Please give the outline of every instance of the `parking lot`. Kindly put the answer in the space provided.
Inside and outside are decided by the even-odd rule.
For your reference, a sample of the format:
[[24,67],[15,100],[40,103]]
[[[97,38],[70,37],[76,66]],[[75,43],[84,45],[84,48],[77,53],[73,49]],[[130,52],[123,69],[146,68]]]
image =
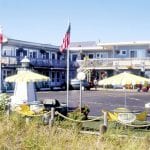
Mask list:
[[[131,110],[135,110],[140,111],[144,110],[144,107],[145,103],[149,103],[150,101],[150,92],[143,92],[131,91],[117,90],[116,89],[112,90],[103,90],[99,89],[101,90],[94,90],[86,91],[82,91],[82,104],[88,105],[90,109],[90,115],[100,115],[102,110],[103,109],[108,110],[112,110],[119,107],[124,107],[125,101],[125,92],[126,94],[126,101],[127,107],[131,109]],[[66,103],[67,91],[43,91],[42,92],[38,92],[37,95],[38,100],[42,101],[44,99],[56,99],[60,101],[58,102],[65,103]],[[80,92],[79,90],[71,90],[73,91],[69,91],[69,107],[75,107],[79,106]]]

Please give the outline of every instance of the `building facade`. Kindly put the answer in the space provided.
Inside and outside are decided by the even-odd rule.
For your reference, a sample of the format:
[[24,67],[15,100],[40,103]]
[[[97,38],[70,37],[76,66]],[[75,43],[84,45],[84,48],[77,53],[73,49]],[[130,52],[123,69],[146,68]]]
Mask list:
[[[132,42],[110,43],[83,42],[77,42],[71,43],[70,48],[70,57],[69,55],[70,63],[70,78],[76,78],[78,72],[85,72],[87,80],[91,82],[96,78],[99,80],[120,72],[126,71],[131,72],[138,75],[150,77],[150,41],[146,41],[142,42]],[[31,69],[41,74],[48,76],[51,80],[47,82],[36,83],[37,88],[42,89],[51,89],[55,87],[59,87],[66,86],[67,55],[66,52],[60,53],[58,46],[47,44],[43,44],[24,41],[12,39],[8,39],[8,41],[2,44],[1,53],[1,68],[0,66],[1,72],[1,91],[7,91],[12,90],[14,85],[10,83],[7,83],[4,81],[6,77],[17,73],[17,68],[22,67],[20,62],[26,55],[30,60],[31,64],[30,65]]]
[[[1,91],[8,91],[13,89],[14,85],[11,83],[7,83],[4,81],[6,77],[12,75],[16,74],[17,70],[21,65],[20,61],[26,56],[29,58],[30,62],[30,68],[39,73],[47,76],[51,78],[49,82],[44,82],[38,83],[36,84],[37,88],[44,88],[51,89],[54,87],[59,87],[64,86],[64,85],[66,81],[66,52],[62,53],[60,53],[59,48],[60,47],[48,44],[43,44],[24,41],[11,39],[8,39],[8,41],[4,43],[2,43],[1,52]],[[75,71],[76,69],[74,65],[70,62],[70,78],[74,77]]]
[[77,70],[86,72],[88,81],[94,80],[95,77],[99,80],[100,80],[107,77],[112,75],[118,73],[125,71],[131,72],[138,75],[150,77],[150,41],[144,41],[142,42],[132,42],[104,43],[98,42],[100,43],[92,42],[80,42],[72,43],[70,50],[71,50],[71,55],[72,60],[75,60],[79,63],[77,64],[81,67]]

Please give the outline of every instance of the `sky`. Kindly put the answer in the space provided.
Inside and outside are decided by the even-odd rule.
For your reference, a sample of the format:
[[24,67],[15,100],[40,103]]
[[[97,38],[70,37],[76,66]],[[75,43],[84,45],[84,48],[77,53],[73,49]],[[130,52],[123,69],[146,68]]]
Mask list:
[[93,41],[108,42],[115,42],[138,41],[150,41],[150,0],[0,0],[0,24],[3,28],[3,33],[10,38],[27,41],[34,42],[49,44],[57,45],[61,45],[63,37],[67,29],[68,25],[68,19],[71,23],[71,42]]

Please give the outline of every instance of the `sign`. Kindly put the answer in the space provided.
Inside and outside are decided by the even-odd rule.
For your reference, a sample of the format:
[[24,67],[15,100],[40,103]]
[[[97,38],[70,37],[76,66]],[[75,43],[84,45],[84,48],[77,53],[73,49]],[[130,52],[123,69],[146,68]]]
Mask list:
[[77,75],[77,79],[80,80],[84,80],[86,76],[84,72],[79,72]]

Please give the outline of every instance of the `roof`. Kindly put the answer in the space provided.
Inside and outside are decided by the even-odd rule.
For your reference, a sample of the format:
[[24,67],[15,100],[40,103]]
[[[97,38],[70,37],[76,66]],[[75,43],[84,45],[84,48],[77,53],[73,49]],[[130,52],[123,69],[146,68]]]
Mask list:
[[13,39],[8,38],[8,40],[5,44],[4,42],[4,46],[6,44],[7,45],[11,45],[19,47],[31,48],[32,50],[32,48],[35,49],[35,48],[40,49],[45,49],[46,50],[51,48],[52,49],[59,49],[59,47],[54,45],[48,44],[44,44],[32,42],[25,41]]
[[100,43],[102,42],[97,43],[97,45],[102,46],[118,46],[131,45],[150,45],[150,41],[132,41],[128,42],[112,42],[108,43],[110,42],[106,43]]
[[83,42],[72,42],[70,45],[70,47],[93,47],[97,45],[95,41],[85,41]]

